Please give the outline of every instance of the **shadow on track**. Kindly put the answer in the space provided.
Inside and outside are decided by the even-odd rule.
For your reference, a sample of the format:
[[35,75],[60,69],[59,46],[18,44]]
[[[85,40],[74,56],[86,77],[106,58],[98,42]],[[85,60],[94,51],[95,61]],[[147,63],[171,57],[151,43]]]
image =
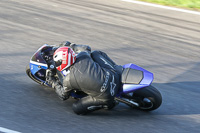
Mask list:
[[158,84],[156,83],[153,85],[160,89],[161,92],[163,97],[163,102],[159,110],[158,114],[163,115],[185,115],[200,114],[200,108],[199,103],[200,99],[199,94],[200,96],[200,90],[199,85],[200,87],[200,82],[196,81],[197,82],[191,82],[188,81],[184,82],[178,82],[170,83]]
[[[121,103],[111,110],[102,110],[96,111],[87,115],[88,116],[104,116],[108,117],[113,116],[127,117],[131,116],[132,117],[137,116],[137,117],[141,116],[168,115],[186,115],[199,114],[200,110],[199,103],[200,99],[199,94],[200,96],[200,90],[198,87],[200,86],[200,82],[191,82],[187,81],[185,82],[163,83],[152,83],[161,93],[163,98],[163,102],[161,106],[157,110],[150,112],[146,112],[131,108]],[[72,109],[72,105],[76,100],[71,98],[66,101],[62,101],[58,98],[53,89],[39,85],[30,80],[19,81],[26,75],[22,74],[15,74],[10,81],[11,76],[7,75],[1,75],[0,79],[2,83],[1,86],[7,89],[2,89],[1,93],[4,95],[1,97],[1,101],[12,103],[16,105],[18,104],[33,110],[38,109],[46,111],[53,108],[57,108],[56,112],[73,113]],[[35,106],[31,106],[31,104]]]

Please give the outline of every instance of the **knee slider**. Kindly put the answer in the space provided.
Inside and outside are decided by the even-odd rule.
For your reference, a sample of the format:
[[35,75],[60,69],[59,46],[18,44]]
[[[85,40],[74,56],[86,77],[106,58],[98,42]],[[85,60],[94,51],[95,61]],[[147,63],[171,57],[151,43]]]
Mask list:
[[93,111],[103,108],[103,106],[101,102],[90,96],[86,96],[88,97],[85,97],[81,99],[75,103],[74,103],[72,108],[75,113],[79,115],[82,114],[86,114]]

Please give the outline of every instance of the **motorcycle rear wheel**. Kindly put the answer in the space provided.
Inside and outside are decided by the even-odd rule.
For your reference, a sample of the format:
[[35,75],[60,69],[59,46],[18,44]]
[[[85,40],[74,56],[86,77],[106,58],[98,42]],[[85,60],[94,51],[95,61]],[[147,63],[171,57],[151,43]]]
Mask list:
[[162,103],[162,97],[159,91],[154,87],[150,85],[150,86],[137,90],[132,94],[132,99],[130,99],[134,102],[138,103],[138,109],[145,111],[151,111],[156,109],[159,108]]

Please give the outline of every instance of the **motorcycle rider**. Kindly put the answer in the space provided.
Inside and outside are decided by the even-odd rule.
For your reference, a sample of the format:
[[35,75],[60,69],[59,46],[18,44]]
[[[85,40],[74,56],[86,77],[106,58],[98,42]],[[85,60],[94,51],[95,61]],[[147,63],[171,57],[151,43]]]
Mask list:
[[[61,44],[57,49],[56,47],[53,57],[53,61],[54,61],[47,72],[48,72],[46,80],[51,84],[55,91],[62,100],[68,99],[72,90],[79,90],[84,92],[88,95],[82,98],[73,104],[72,109],[77,114],[84,114],[100,109],[105,108],[112,109],[115,105],[114,98],[120,86],[120,81],[122,68],[114,63],[104,52],[100,51],[95,51],[91,52],[91,48],[87,45],[83,45],[71,44],[70,42],[66,42]],[[60,83],[55,76],[54,77],[55,73],[62,73],[63,79]]]

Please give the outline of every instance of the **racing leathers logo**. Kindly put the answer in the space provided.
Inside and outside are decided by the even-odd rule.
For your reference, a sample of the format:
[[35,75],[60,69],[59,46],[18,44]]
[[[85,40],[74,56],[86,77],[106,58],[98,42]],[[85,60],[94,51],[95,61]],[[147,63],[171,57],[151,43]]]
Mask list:
[[109,78],[110,74],[109,72],[106,72],[105,82],[103,84],[100,90],[100,92],[105,92],[106,91]]
[[[110,73],[108,72],[106,72],[105,82],[103,84],[100,90],[101,93],[102,91],[102,93],[106,91],[107,90],[108,80],[109,82]],[[115,88],[116,86],[114,77],[112,74],[112,81],[110,83],[110,92],[111,96],[114,96],[115,94]]]
[[115,94],[115,89],[116,85],[114,81],[114,76],[112,74],[112,82],[110,82],[110,87],[111,85],[110,92],[111,96],[114,96]]

